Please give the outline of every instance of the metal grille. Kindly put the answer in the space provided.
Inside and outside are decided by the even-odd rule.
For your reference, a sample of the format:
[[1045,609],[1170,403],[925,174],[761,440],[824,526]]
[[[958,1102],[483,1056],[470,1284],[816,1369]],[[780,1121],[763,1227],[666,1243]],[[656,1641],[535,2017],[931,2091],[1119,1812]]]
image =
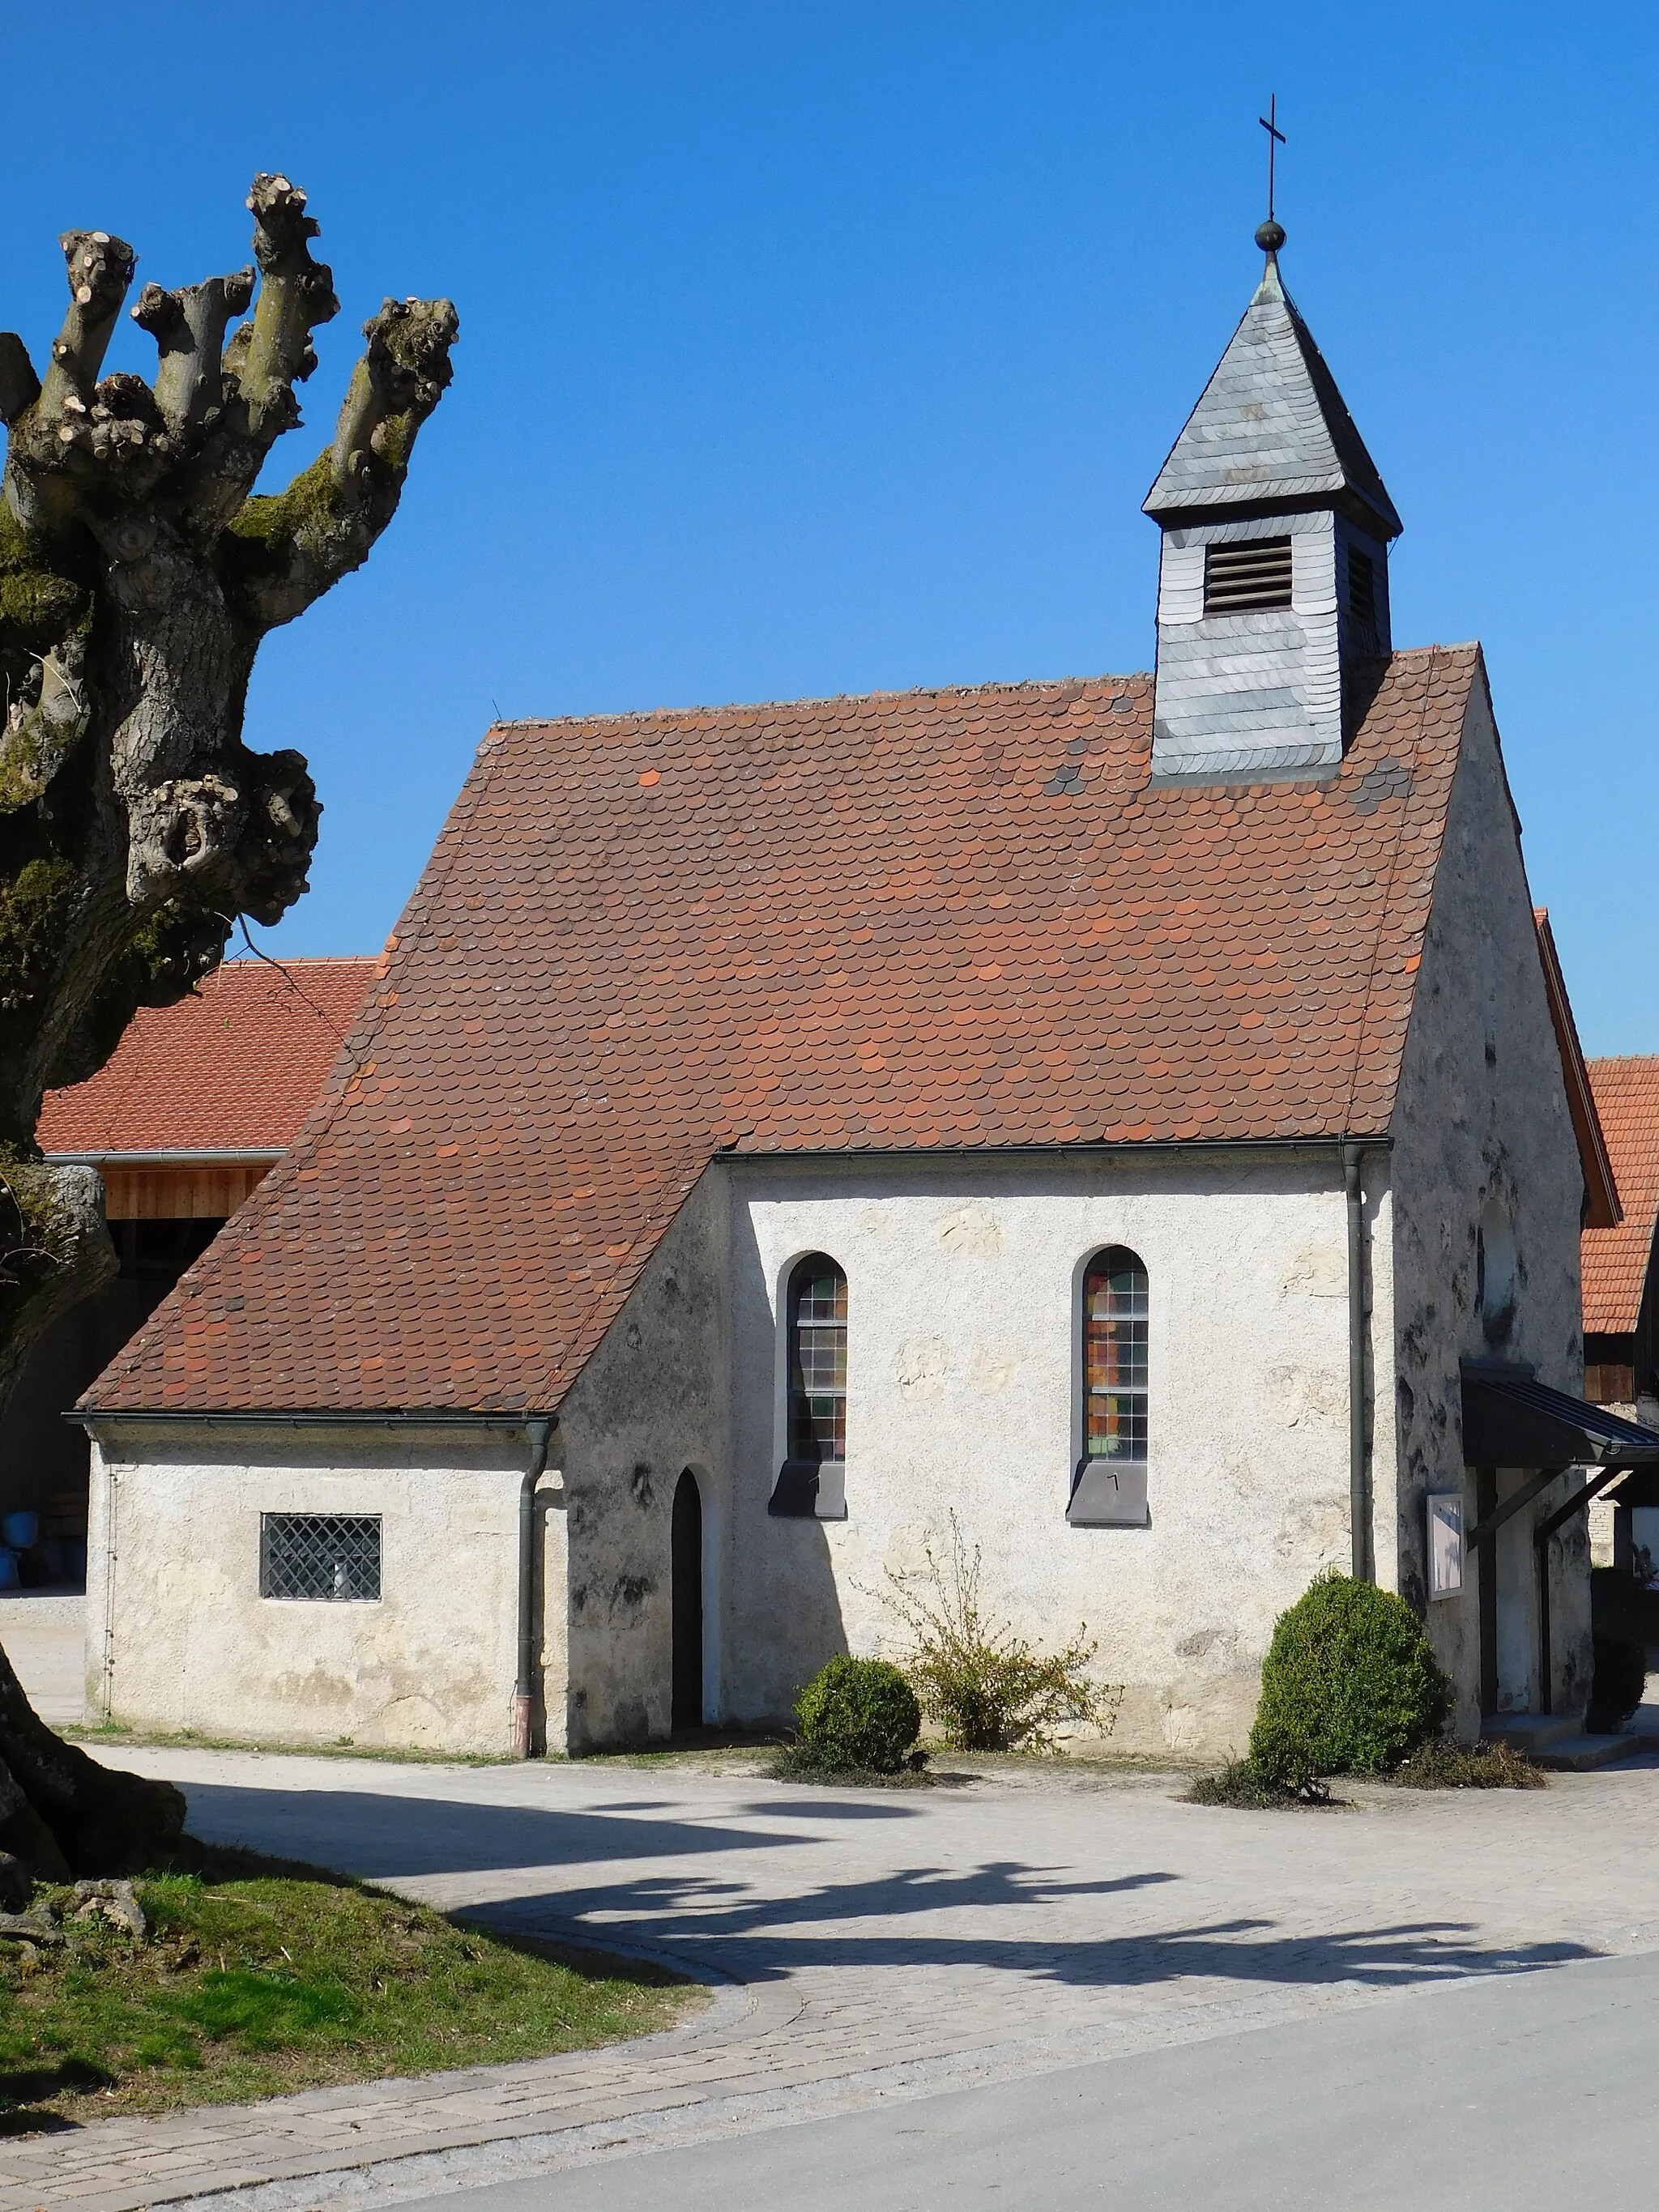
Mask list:
[[381,1521],[379,1516],[352,1516],[307,1513],[265,1513],[261,1516],[260,1596],[284,1600],[352,1601],[378,1601],[381,1594]]
[[1349,547],[1347,556],[1349,612],[1353,620],[1368,626],[1374,626],[1376,616],[1375,580],[1373,562],[1370,556],[1356,548]]
[[1291,540],[1285,537],[1209,546],[1206,549],[1205,584],[1205,615],[1238,613],[1291,608],[1292,601]]
[[825,1255],[813,1255],[796,1266],[790,1285],[790,1457],[808,1462],[840,1462],[845,1458],[848,1291],[845,1273]]
[[1084,1307],[1085,1395],[1085,1457],[1144,1464],[1148,1455],[1148,1278],[1135,1254],[1113,1247],[1093,1261],[1085,1278]]

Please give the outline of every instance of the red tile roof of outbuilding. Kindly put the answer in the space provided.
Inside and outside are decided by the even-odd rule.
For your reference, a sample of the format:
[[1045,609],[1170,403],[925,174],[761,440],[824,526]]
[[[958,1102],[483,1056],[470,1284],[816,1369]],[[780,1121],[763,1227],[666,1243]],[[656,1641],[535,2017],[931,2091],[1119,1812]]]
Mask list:
[[87,1396],[98,1409],[550,1409],[592,1351],[690,1188],[714,1154],[1382,1133],[1389,1126],[1478,647],[1396,654],[1334,780],[1233,788],[1150,786],[1151,679],[1108,678],[507,726],[490,731],[395,937],[386,969],[307,1133]]
[[1592,1334],[1628,1334],[1637,1328],[1659,1212],[1659,1055],[1590,1059],[1586,1065],[1625,1213],[1618,1227],[1585,1230],[1582,1238],[1583,1328]]
[[47,1094],[37,1139],[47,1154],[159,1154],[174,1152],[268,1152],[290,1145],[319,1097],[376,969],[374,957],[343,958],[229,961],[204,979],[195,993],[169,1008],[141,1008],[106,1066],[83,1084]]

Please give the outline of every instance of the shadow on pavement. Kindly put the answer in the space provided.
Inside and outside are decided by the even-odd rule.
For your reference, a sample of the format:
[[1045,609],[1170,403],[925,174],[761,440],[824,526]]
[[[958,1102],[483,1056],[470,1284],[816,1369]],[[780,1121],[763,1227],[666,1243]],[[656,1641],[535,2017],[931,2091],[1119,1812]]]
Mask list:
[[[380,1880],[515,1870],[547,1874],[549,1887],[501,1904],[468,1904],[466,1917],[510,1930],[580,1926],[596,1944],[621,1940],[693,1954],[740,1982],[778,1981],[811,1967],[975,1967],[1079,1987],[1152,1987],[1184,1978],[1268,1984],[1395,1986],[1555,1965],[1596,1954],[1572,1941],[1504,1944],[1479,1939],[1468,1922],[1425,1920],[1308,1933],[1283,1931],[1265,1915],[1163,1928],[1124,1927],[1112,1901],[1180,1881],[1180,1875],[1152,1869],[1092,1880],[1007,1860],[960,1869],[914,1865],[802,1885],[795,1894],[781,1893],[779,1865],[764,1895],[740,1872],[708,1869],[709,1855],[747,1850],[787,1850],[825,1837],[670,1816],[653,1801],[571,1810],[526,1808],[355,1791],[283,1790],[191,1785],[192,1831]],[[787,1808],[797,1820],[904,1819],[912,1809],[901,1800],[876,1809],[830,1800]],[[1055,1931],[1056,1909],[1066,1910],[1066,1932]],[[670,1863],[661,1873],[642,1869],[652,1859]]]

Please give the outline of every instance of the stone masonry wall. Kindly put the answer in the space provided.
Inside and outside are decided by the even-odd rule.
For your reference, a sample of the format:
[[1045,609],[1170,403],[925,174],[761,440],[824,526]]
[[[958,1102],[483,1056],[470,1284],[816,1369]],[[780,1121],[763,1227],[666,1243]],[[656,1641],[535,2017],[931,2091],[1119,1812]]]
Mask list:
[[[1494,724],[1483,688],[1476,687],[1456,775],[1394,1121],[1394,1402],[1378,1413],[1397,1427],[1401,1475],[1395,1504],[1401,1592],[1425,1612],[1431,1642],[1459,1687],[1459,1730],[1472,1735],[1479,1725],[1480,1659],[1476,1559],[1469,1558],[1462,1597],[1426,1603],[1425,1497],[1431,1489],[1465,1492],[1465,1528],[1474,1524],[1474,1483],[1462,1464],[1458,1358],[1500,1357],[1533,1362],[1540,1380],[1577,1395],[1583,1384],[1578,1245],[1583,1180],[1545,989],[1530,902]],[[1498,1533],[1500,1706],[1534,1710],[1539,1692],[1537,1607],[1531,1524],[1567,1494],[1559,1482],[1540,1509],[1524,1509]],[[1582,1517],[1552,1542],[1552,1633],[1556,1711],[1583,1709],[1589,1683],[1588,1540]],[[1512,1319],[1488,1333],[1477,1287],[1477,1231],[1488,1205],[1500,1206],[1513,1231],[1516,1293]],[[1522,1470],[1503,1470],[1500,1497],[1524,1480]]]

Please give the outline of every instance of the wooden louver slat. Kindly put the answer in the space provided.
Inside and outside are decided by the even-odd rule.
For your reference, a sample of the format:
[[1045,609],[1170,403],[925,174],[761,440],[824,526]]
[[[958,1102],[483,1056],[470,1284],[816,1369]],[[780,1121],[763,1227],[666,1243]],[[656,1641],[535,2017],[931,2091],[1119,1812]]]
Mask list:
[[1211,545],[1206,548],[1205,580],[1205,613],[1208,615],[1289,609],[1292,597],[1291,542],[1289,537]]
[[1354,620],[1368,626],[1374,626],[1376,619],[1375,568],[1370,556],[1357,547],[1350,545],[1347,551],[1349,613]]

